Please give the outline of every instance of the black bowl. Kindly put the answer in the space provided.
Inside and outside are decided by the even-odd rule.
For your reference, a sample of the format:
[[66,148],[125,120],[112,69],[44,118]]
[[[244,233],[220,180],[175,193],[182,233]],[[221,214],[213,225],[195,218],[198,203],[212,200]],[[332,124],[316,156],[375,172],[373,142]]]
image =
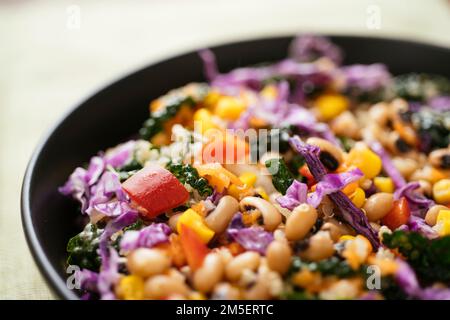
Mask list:
[[[67,299],[79,299],[76,293],[66,287],[66,244],[69,238],[82,230],[79,212],[73,202],[58,193],[57,188],[63,184],[74,168],[88,161],[91,156],[126,139],[138,131],[142,123],[148,116],[148,105],[150,101],[172,89],[193,81],[204,81],[202,64],[195,51],[150,66],[127,76],[105,87],[75,107],[54,127],[37,148],[32,157],[26,172],[23,184],[21,205],[23,226],[29,246],[36,261],[47,282],[57,296]],[[406,41],[374,38],[347,36],[336,36],[331,39],[345,51],[345,64],[384,62],[394,74],[413,72],[424,72],[441,74],[450,78],[450,49]],[[218,58],[220,70],[227,71],[237,67],[282,59],[286,56],[291,37],[274,38],[248,41],[223,45],[213,48]]]

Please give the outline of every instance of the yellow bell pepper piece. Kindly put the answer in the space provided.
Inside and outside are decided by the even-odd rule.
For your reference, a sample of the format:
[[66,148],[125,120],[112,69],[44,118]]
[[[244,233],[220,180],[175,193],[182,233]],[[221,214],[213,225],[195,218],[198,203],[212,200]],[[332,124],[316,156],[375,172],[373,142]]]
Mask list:
[[373,181],[376,188],[381,192],[389,193],[393,193],[394,191],[394,185],[392,179],[388,177],[375,177]]
[[215,113],[218,117],[229,120],[237,120],[242,112],[244,111],[246,107],[242,100],[234,97],[225,96],[225,97],[220,98],[216,105],[215,109]]
[[342,254],[352,268],[355,269],[359,268],[360,265],[366,261],[372,251],[372,246],[367,238],[361,235],[357,235],[354,239],[347,243],[345,248]]
[[433,196],[435,201],[440,204],[449,204],[450,202],[450,179],[441,179],[433,185]]
[[244,192],[249,191],[254,185],[256,181],[257,177],[254,173],[250,172],[245,172],[239,176],[239,180],[243,183],[243,186],[238,186],[235,184],[231,184],[229,188],[228,189],[228,194],[232,196],[237,199],[239,199],[240,194]]
[[177,229],[178,233],[182,232],[181,231],[181,225],[184,224],[195,232],[201,238],[204,243],[208,243],[214,235],[214,231],[207,227],[202,218],[199,214],[192,209],[188,209],[178,218]]
[[349,100],[344,96],[339,94],[333,93],[327,93],[329,94],[324,94],[320,96],[315,100],[315,104],[322,119],[326,120],[330,120],[334,118],[349,108]]
[[437,217],[437,221],[436,225],[438,226],[438,232],[440,236],[443,236],[450,235],[450,209],[448,210],[440,210]]
[[382,168],[382,162],[379,156],[373,152],[363,143],[356,143],[354,147],[350,151],[346,160],[349,165],[353,165],[359,168],[364,174],[366,178],[371,179],[378,175]]
[[348,241],[346,240],[351,240],[355,239],[355,237],[351,235],[344,235],[339,238],[339,242]]
[[269,100],[273,100],[277,97],[278,93],[277,87],[273,85],[266,85],[261,92],[261,96]]
[[216,124],[213,121],[211,112],[207,109],[203,108],[199,108],[194,114],[193,118],[196,123],[195,124],[195,129],[199,128],[200,132],[200,133],[204,134],[206,132],[211,129],[217,128]]
[[217,163],[207,163],[205,164],[195,166],[200,176],[205,177],[212,186],[216,188],[218,192],[223,192],[226,187],[227,189],[230,185],[232,183],[242,188],[244,185],[241,180],[229,171],[224,168],[221,164]]
[[261,188],[256,188],[255,191],[265,200],[270,201],[268,195],[264,189],[260,187]]
[[358,187],[350,197],[351,201],[359,208],[360,208],[364,205],[365,201],[365,193],[363,189]]
[[210,91],[206,96],[203,102],[204,106],[208,108],[211,108],[216,105],[216,104],[219,100],[221,98],[221,94],[219,92],[215,91]]
[[121,278],[118,284],[116,291],[118,297],[125,300],[144,300],[144,282],[142,278],[138,276],[134,275],[129,275]]

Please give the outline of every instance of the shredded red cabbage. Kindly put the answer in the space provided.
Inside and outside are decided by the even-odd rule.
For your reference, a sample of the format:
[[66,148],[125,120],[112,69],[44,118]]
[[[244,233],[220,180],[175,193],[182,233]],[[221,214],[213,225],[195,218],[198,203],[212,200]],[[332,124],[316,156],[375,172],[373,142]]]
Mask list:
[[285,195],[277,198],[276,201],[283,207],[292,210],[299,205],[307,201],[307,193],[308,189],[307,185],[296,180],[294,180],[287,190]]
[[255,251],[263,255],[265,254],[267,247],[274,239],[273,234],[264,230],[262,227],[250,227],[248,228],[229,228],[227,233],[230,238],[238,243],[247,250],[251,251]]
[[[333,201],[336,206],[338,211],[343,219],[359,233],[365,236],[371,243],[375,251],[379,246],[379,242],[377,233],[371,226],[365,214],[358,208],[352,202],[341,190],[329,194],[329,198]],[[294,149],[301,154],[304,158],[312,175],[317,181],[321,181],[327,173],[325,168],[319,158],[320,149],[316,146],[310,145],[303,142],[298,136],[289,139],[290,143]]]
[[319,206],[325,196],[340,190],[350,183],[358,180],[364,176],[360,169],[355,168],[347,172],[336,174],[326,174],[316,186],[316,190],[308,195],[307,194],[308,189],[306,184],[294,180],[290,187],[287,190],[285,195],[278,198],[275,200],[283,207],[292,210],[302,203],[307,203],[316,208]]
[[219,73],[218,71],[216,59],[214,54],[211,50],[207,49],[206,49],[199,51],[199,54],[203,62],[204,70],[205,75],[208,81],[211,82],[216,78]]
[[376,141],[372,141],[370,144],[370,148],[381,158],[382,162],[383,168],[386,173],[392,180],[396,188],[400,188],[406,185],[406,181],[397,169],[391,160],[389,155],[380,143]]
[[154,223],[138,231],[134,230],[130,230],[125,232],[120,242],[120,248],[125,251],[130,251],[142,247],[150,248],[158,244],[168,242],[169,240],[169,236],[172,232],[170,228],[167,224],[163,223]]
[[398,200],[403,197],[407,199],[409,207],[413,215],[423,216],[429,208],[436,203],[432,200],[427,198],[423,195],[419,193],[413,191],[420,187],[420,182],[410,182],[401,187],[394,192],[394,200]]
[[414,271],[408,263],[400,259],[395,260],[399,266],[396,272],[395,277],[396,281],[405,293],[410,296],[417,299],[430,300],[450,300],[450,288],[435,287],[431,287],[423,288],[421,287]]
[[315,192],[310,193],[307,200],[307,203],[316,208],[317,208],[322,201],[325,196],[336,192],[340,190],[350,183],[357,181],[363,177],[362,171],[358,168],[355,168],[350,171],[336,174],[327,174],[317,183]]
[[109,248],[107,259],[103,260],[101,270],[98,275],[97,287],[100,294],[100,298],[103,300],[115,300],[116,298],[114,293],[113,288],[120,278],[119,267],[119,256],[114,248]]
[[318,36],[307,34],[304,35],[301,35],[295,38],[292,42],[289,50],[291,58],[297,61],[302,62],[310,62],[315,60],[321,57],[327,57],[331,60],[338,65],[342,62],[342,52],[340,48],[332,43],[328,38],[322,36]]
[[377,63],[369,65],[358,64],[341,67],[340,71],[341,70],[344,76],[346,82],[346,86],[351,89],[356,89],[363,92],[371,92],[388,86],[392,79],[391,75],[384,64]]
[[437,96],[430,99],[427,103],[429,107],[437,111],[445,112],[446,111],[450,111],[450,96],[446,95],[441,95],[443,96]]

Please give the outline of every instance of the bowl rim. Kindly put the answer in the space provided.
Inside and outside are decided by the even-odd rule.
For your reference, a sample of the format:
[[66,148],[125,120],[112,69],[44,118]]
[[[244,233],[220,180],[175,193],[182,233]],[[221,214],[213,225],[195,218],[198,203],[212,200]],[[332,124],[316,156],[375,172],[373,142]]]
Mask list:
[[[125,81],[129,78],[138,73],[156,66],[157,65],[195,53],[196,48],[182,51],[134,68],[115,77],[103,84],[98,86],[91,90],[65,111],[41,137],[33,151],[24,175],[21,190],[21,213],[22,227],[28,247],[39,270],[53,294],[60,298],[71,300],[77,300],[81,298],[72,290],[68,288],[65,281],[62,281],[56,268],[51,263],[46,255],[33,226],[30,194],[31,184],[36,165],[39,158],[48,141],[59,127],[63,125],[66,119],[70,117],[77,109],[81,107],[91,98],[118,82]],[[400,44],[420,46],[446,51],[450,53],[450,46],[442,45],[431,42],[386,36],[378,36],[344,33],[340,34],[326,33],[312,33],[316,35],[323,35],[327,37],[351,39],[369,39],[396,42]],[[215,43],[209,48],[213,50],[223,47],[232,46],[250,42],[277,40],[293,38],[297,35],[292,33],[266,37],[252,37],[220,43]]]

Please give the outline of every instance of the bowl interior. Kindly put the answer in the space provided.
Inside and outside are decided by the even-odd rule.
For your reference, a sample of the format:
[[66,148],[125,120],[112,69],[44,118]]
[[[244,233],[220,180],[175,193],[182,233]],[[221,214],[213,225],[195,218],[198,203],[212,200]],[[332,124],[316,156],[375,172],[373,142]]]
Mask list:
[[[77,298],[76,293],[66,288],[66,244],[69,238],[79,232],[84,224],[75,204],[57,192],[57,188],[63,184],[74,168],[88,161],[91,156],[130,137],[138,131],[142,123],[148,116],[148,105],[150,101],[172,89],[193,81],[204,81],[202,63],[195,52],[173,58],[138,71],[110,85],[81,103],[60,122],[56,126],[37,149],[29,165],[25,178],[22,191],[22,213],[24,229],[32,252],[39,266],[50,286],[59,297],[72,299]],[[391,72],[395,74],[410,72],[427,72],[440,74],[450,77],[449,49],[404,41],[370,38],[342,36],[331,39],[345,51],[345,64],[381,62],[387,64]],[[219,67],[222,72],[241,66],[277,60],[285,57],[291,37],[282,37],[229,44],[213,48],[218,58]]]

